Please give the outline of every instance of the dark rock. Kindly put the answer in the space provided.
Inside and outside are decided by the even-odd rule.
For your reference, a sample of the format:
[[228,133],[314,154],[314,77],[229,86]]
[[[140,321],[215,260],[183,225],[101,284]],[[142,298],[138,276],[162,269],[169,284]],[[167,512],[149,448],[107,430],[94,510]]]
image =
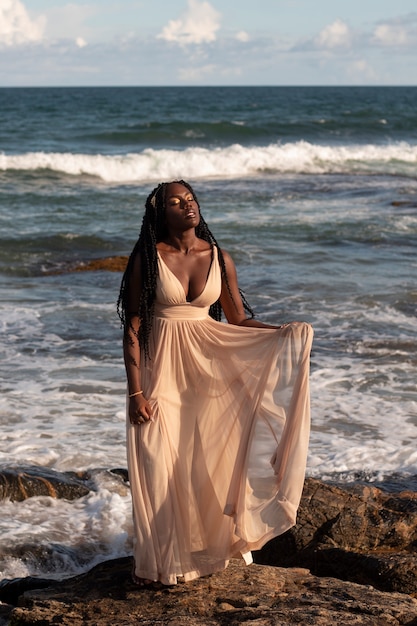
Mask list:
[[86,483],[86,477],[70,472],[62,473],[45,467],[29,466],[27,467],[17,466],[15,467],[7,467],[0,468],[0,500],[7,498],[13,501],[22,501],[29,497],[36,496],[50,496],[56,498],[64,498],[71,500],[81,497],[89,493],[90,488]]
[[417,626],[417,601],[405,594],[380,592],[372,588],[330,578],[317,578],[304,569],[286,569],[256,565],[246,566],[240,561],[232,561],[227,569],[216,574],[172,587],[157,587],[149,589],[138,589],[130,581],[131,559],[120,559],[99,565],[87,574],[52,585],[48,589],[28,591],[21,596],[19,605],[10,612],[10,626],[46,626],[57,624],[68,626],[132,626],[136,624],[147,626],[163,625],[176,626],[248,625],[255,626],[326,626],[333,624],[340,626]]
[[0,583],[0,602],[4,602],[10,605],[17,605],[19,597],[27,591],[35,589],[41,589],[52,586],[53,582],[51,579],[47,579],[32,577],[26,577],[24,578],[17,578],[12,580],[8,579],[3,579]]
[[397,207],[406,207],[417,208],[417,201],[410,200],[406,200],[402,201],[403,200],[395,200],[391,202],[391,205]]
[[[80,570],[85,570],[91,567],[92,562],[97,562],[97,552],[106,554],[106,545],[100,545],[95,541],[86,538],[78,541],[73,545],[66,545],[60,542],[52,542],[47,543],[32,541],[10,546],[2,546],[0,551],[2,560],[6,558],[19,560],[26,570],[32,572],[41,571],[51,574],[64,572],[70,567]],[[4,579],[0,584],[0,599],[13,604],[13,600],[9,596],[9,592],[15,588],[15,579]],[[26,578],[18,579],[18,586],[28,584],[32,589],[37,579]]]
[[[417,494],[408,490],[390,494],[372,485],[356,484],[342,487],[310,478],[306,480],[296,526],[283,535],[272,540],[264,548],[253,555],[257,564],[308,568],[316,576],[329,576],[366,585],[371,585],[383,591],[397,591],[417,595],[417,569],[415,565],[417,548]],[[97,489],[97,482],[106,484],[107,488],[125,494],[128,489],[128,472],[123,468],[114,470],[97,469],[82,473],[57,472],[36,466],[35,468],[4,468],[0,471],[0,496],[17,500],[39,494],[73,499],[87,494],[90,489]],[[52,544],[50,546],[13,546],[14,557],[30,561],[36,568],[37,561],[47,567],[48,560],[59,560],[61,552],[70,548]],[[95,546],[82,546],[80,567],[92,561]]]
[[388,494],[373,486],[357,485],[340,487],[311,479],[306,480],[298,515],[297,525],[281,536],[274,539],[255,554],[255,562],[263,564],[290,567],[306,567],[319,576],[331,576],[364,584],[370,584],[382,590],[417,593],[416,549],[417,545],[417,494],[413,492],[403,492],[396,494]]
[[37,466],[14,466],[10,467],[0,467],[0,500],[8,498],[12,501],[21,501],[34,496],[49,496],[55,498],[62,498],[73,500],[86,495],[92,490],[96,490],[96,481],[99,476],[101,481],[112,478],[116,480],[113,489],[117,491],[117,484],[128,483],[128,477],[127,470],[122,468],[109,469],[95,469],[83,472],[60,472],[49,468]]

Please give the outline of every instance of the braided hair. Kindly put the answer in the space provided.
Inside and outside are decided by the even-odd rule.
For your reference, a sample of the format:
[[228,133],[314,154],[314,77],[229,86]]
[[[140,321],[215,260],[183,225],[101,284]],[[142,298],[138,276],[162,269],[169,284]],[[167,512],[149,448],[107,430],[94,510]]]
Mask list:
[[[145,359],[149,358],[149,338],[153,321],[156,289],[158,273],[157,252],[156,244],[164,239],[168,234],[165,219],[165,198],[167,186],[172,183],[160,183],[149,195],[145,204],[145,211],[139,236],[130,256],[122,280],[117,305],[117,311],[125,332],[133,330],[130,319],[133,312],[128,310],[128,295],[130,290],[133,266],[138,255],[141,263],[141,272],[140,299],[137,314],[141,322],[139,327],[138,338],[141,349],[144,353]],[[219,263],[222,277],[232,298],[223,254],[200,212],[200,221],[195,230],[197,237],[217,247]],[[209,307],[209,315],[217,321],[221,320],[222,310],[219,299]],[[187,188],[194,198],[199,208],[199,202],[190,184],[182,180],[173,181]],[[243,293],[240,292],[245,309],[253,318],[254,314]]]

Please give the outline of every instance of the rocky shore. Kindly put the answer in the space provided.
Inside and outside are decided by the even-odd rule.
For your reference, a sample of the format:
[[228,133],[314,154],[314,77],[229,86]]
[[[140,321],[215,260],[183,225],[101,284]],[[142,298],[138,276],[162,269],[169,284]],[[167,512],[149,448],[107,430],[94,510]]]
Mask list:
[[240,561],[232,561],[225,571],[188,583],[166,588],[139,590],[130,583],[130,559],[122,559],[101,564],[87,574],[53,586],[47,589],[25,592],[19,599],[19,605],[9,614],[10,626],[46,626],[59,624],[67,626],[131,626],[135,625],[204,626],[221,625],[282,626],[286,625],[343,626],[359,625],[380,626],[412,626],[417,624],[417,601],[405,594],[381,592],[369,587],[325,577],[319,578],[301,568],[287,569],[256,565],[246,566]]
[[[61,582],[35,579],[4,580],[0,587],[0,625],[46,625],[50,624],[112,626],[140,624],[198,625],[249,624],[258,626],[350,624],[417,626],[417,495],[414,491],[388,492],[371,485],[338,486],[310,478],[306,480],[296,526],[254,554],[256,564],[248,567],[233,559],[225,571],[188,583],[166,588],[137,589],[130,581],[131,559],[125,558],[100,564],[87,573]],[[81,475],[70,473],[62,475],[56,472],[40,477],[38,468],[32,479],[30,467],[0,472],[1,496],[22,499],[22,488],[26,498],[46,491],[54,497],[76,498],[95,486],[91,473]],[[128,479],[125,470],[113,470],[123,480]]]

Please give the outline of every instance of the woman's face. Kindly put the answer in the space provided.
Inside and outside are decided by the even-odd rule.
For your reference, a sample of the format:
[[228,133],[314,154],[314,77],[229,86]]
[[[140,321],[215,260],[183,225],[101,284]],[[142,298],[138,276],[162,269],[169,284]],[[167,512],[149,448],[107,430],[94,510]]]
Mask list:
[[165,199],[165,216],[167,228],[171,232],[182,232],[198,226],[200,219],[199,207],[192,193],[183,185],[179,183],[171,183],[167,185]]

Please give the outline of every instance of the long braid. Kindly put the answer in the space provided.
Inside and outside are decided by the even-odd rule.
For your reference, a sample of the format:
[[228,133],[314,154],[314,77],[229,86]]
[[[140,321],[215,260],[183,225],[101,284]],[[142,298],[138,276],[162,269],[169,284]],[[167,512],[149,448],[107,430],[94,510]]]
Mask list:
[[[139,307],[137,313],[141,321],[138,335],[139,343],[146,359],[149,358],[149,339],[153,323],[156,288],[158,275],[157,250],[156,245],[168,235],[165,223],[165,194],[168,183],[160,183],[149,195],[145,204],[145,211],[139,236],[130,256],[122,279],[120,291],[117,303],[117,311],[126,332],[132,329],[130,316],[133,312],[128,310],[128,297],[133,266],[138,254],[141,262],[141,278]],[[200,221],[196,229],[196,236],[217,247],[219,263],[222,277],[232,298],[223,255],[217,242],[200,212]],[[219,299],[209,309],[210,316],[217,321],[221,321],[222,311]],[[193,196],[199,207],[198,200],[190,184],[182,180],[173,181],[187,188]],[[253,317],[253,312],[243,293],[240,291],[245,310]]]

